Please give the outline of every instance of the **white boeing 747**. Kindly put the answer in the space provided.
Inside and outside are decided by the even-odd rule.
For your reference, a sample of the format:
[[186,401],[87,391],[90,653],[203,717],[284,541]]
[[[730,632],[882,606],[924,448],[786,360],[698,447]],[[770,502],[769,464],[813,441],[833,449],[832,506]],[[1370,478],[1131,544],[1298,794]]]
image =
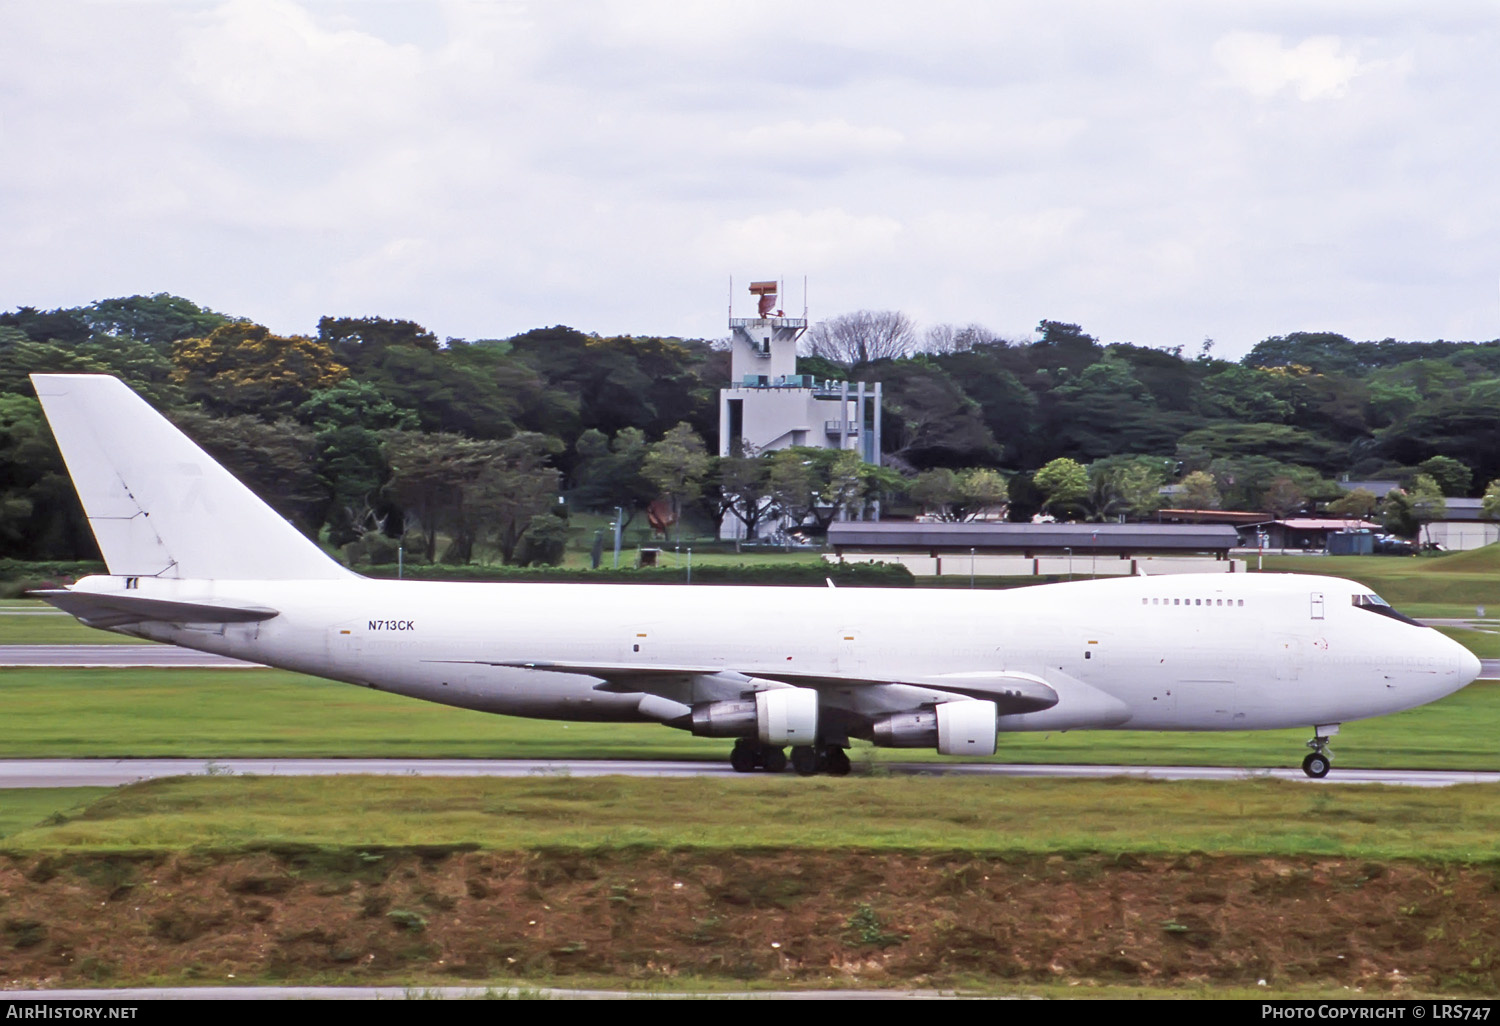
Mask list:
[[1420,706],[1460,690],[1479,674],[1479,660],[1452,640],[1403,616],[1359,584],[1336,578],[1298,575],[1155,576],[1043,585],[1007,591],[444,583],[365,579],[332,560],[117,379],[108,376],[37,374],[32,379],[110,572],[40,595],[90,626],[469,709],[537,718],[661,724],[734,741],[734,769],[781,771],[788,758],[799,773],[847,773],[849,738],[964,757],[992,755],[1000,732],[1086,729],[1223,730],[1312,727],[1304,770],[1316,778],[1329,772],[1328,739],[1342,723]]

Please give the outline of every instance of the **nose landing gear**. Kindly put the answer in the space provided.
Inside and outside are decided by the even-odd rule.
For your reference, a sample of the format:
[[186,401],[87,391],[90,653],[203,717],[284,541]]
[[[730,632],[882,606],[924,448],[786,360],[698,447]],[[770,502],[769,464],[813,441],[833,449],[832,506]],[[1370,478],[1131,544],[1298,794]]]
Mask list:
[[1302,768],[1306,775],[1315,779],[1320,779],[1327,776],[1332,766],[1332,754],[1328,747],[1329,736],[1320,732],[1311,740],[1306,743],[1308,748],[1313,750],[1303,759]]

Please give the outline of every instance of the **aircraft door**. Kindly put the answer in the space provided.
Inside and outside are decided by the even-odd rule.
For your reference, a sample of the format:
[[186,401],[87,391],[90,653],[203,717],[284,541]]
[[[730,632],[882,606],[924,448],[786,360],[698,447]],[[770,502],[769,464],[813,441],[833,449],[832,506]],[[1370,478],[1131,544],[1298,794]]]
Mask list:
[[1324,620],[1324,593],[1320,592],[1312,592],[1310,598],[1310,616],[1312,620]]
[[838,654],[836,672],[854,675],[862,674],[865,668],[865,656],[862,640],[862,632],[858,627],[846,626],[838,629],[837,645],[836,650]]

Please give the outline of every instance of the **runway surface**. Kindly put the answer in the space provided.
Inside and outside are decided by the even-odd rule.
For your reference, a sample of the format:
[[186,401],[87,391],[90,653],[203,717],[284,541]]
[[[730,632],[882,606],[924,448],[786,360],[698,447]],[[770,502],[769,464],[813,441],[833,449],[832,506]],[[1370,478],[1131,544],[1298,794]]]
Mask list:
[[84,668],[105,667],[126,668],[130,667],[251,668],[260,665],[222,656],[161,644],[67,644],[61,645],[0,645],[0,666],[27,667]]
[[[726,761],[541,760],[269,759],[142,759],[0,760],[0,789],[101,786],[115,786],[154,778],[185,775],[306,776],[359,774],[421,776],[551,777],[621,775],[639,777],[729,777],[735,774]],[[1324,781],[1313,781],[1297,768],[1003,764],[880,762],[877,767],[882,774],[1072,779],[1093,779],[1123,776],[1157,780],[1233,780],[1278,779],[1320,784],[1377,784],[1434,787],[1471,783],[1500,783],[1500,772],[1413,770],[1377,770],[1336,767]],[[856,764],[854,775],[861,775],[867,768]]]

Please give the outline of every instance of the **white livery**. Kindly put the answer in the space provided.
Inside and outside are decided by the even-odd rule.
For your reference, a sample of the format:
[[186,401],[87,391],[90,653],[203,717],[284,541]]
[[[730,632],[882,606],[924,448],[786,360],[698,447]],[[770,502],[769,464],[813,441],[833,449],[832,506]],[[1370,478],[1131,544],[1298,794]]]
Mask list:
[[[1361,585],[1337,578],[1297,575],[1205,575],[1138,577],[993,591],[439,583],[365,579],[336,563],[114,377],[94,375],[32,375],[109,571],[42,596],[92,626],[456,706],[519,716],[592,721],[654,721],[702,735],[737,738],[731,759],[738,770],[781,770],[790,758],[799,773],[847,772],[850,737],[892,747],[929,747],[948,755],[991,755],[999,732],[1083,729],[1234,730],[1311,726],[1314,736],[1303,768],[1314,777],[1328,773],[1327,741],[1341,723],[1419,706],[1455,692],[1477,677],[1480,662],[1461,645],[1397,613]],[[769,635],[746,624],[775,622]]]

